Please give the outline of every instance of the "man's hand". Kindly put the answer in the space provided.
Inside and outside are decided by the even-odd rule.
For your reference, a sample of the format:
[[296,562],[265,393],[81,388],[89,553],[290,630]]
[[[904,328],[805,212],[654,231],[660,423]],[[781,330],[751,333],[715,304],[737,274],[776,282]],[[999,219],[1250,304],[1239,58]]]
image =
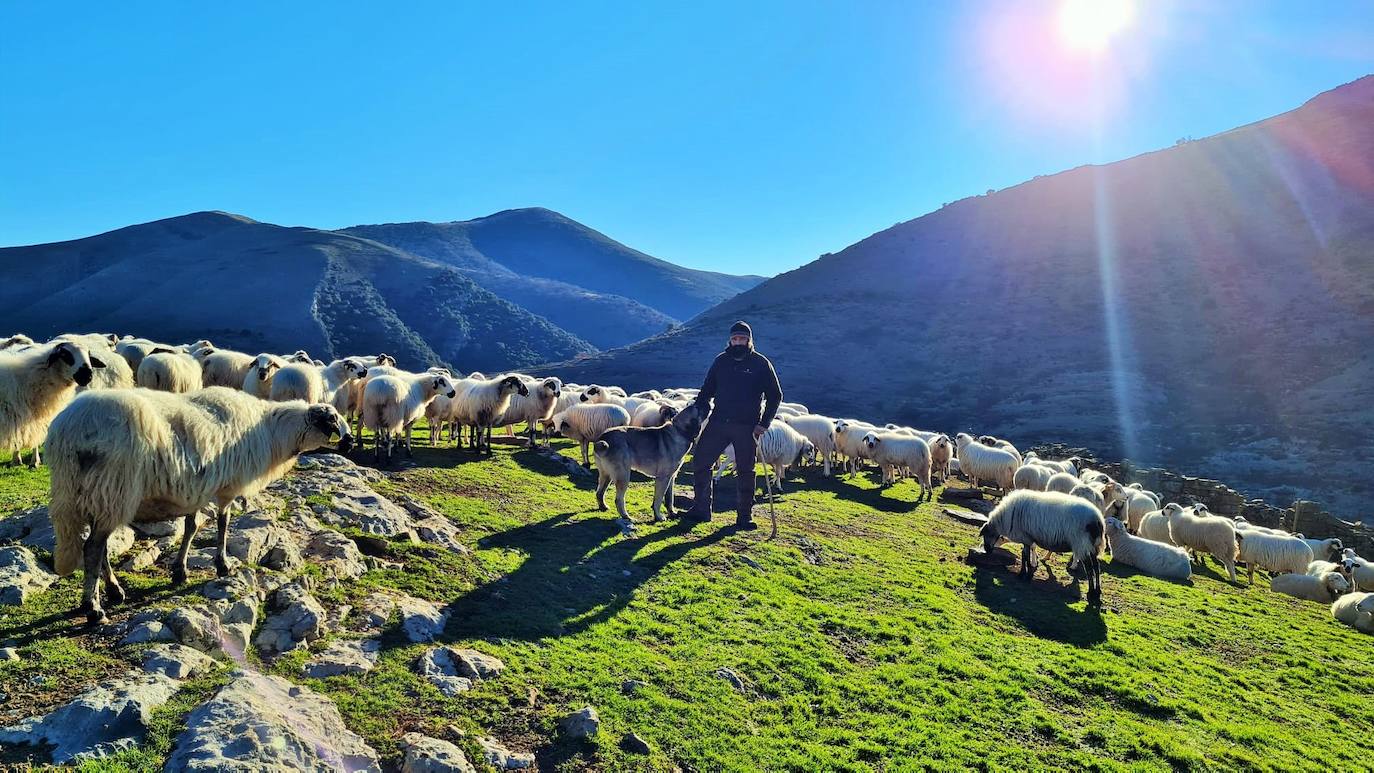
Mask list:
[[766,432],[766,428],[762,426],[756,426],[753,430],[753,436],[756,441]]

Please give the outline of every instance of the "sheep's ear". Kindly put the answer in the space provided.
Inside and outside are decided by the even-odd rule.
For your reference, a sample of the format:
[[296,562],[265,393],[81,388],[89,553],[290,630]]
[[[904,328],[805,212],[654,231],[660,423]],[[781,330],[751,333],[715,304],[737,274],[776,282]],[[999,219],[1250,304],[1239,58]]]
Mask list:
[[107,367],[105,362],[97,357],[93,355],[89,356],[91,367],[99,369],[102,369]]
[[149,352],[149,354],[164,353],[175,353],[174,350],[166,347],[156,347]]
[[75,365],[75,356],[65,342],[58,344],[48,359],[47,364],[50,366],[56,365],[59,360],[64,362],[68,365]]
[[339,425],[334,411],[327,407],[317,405],[309,408],[307,414],[307,421],[312,428],[327,436],[339,433]]

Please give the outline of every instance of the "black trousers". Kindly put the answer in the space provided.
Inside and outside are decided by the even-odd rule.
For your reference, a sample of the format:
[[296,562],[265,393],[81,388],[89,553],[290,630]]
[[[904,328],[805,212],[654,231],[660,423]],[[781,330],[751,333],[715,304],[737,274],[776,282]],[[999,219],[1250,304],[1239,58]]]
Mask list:
[[750,520],[755,488],[755,463],[756,441],[753,434],[754,424],[726,423],[713,420],[708,422],[693,452],[694,501],[692,514],[701,518],[710,518],[712,511],[713,485],[712,471],[715,463],[727,446],[733,446],[736,461],[737,521],[744,522]]

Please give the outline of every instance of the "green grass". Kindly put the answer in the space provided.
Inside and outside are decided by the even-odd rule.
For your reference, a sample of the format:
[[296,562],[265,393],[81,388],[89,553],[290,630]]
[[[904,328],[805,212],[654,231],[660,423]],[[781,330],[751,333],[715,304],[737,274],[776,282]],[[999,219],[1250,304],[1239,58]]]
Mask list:
[[[367,674],[305,681],[337,702],[348,724],[393,761],[399,736],[411,729],[451,738],[460,730],[471,757],[477,757],[473,736],[486,733],[539,754],[541,769],[690,770],[1127,769],[1368,769],[1374,756],[1374,677],[1368,668],[1370,639],[1332,621],[1325,607],[1230,584],[1209,567],[1188,586],[1162,582],[1108,565],[1102,612],[1089,609],[1074,591],[963,563],[976,531],[941,514],[938,503],[917,505],[911,482],[883,490],[871,478],[793,480],[778,505],[780,536],[723,532],[729,513],[709,525],[647,524],[649,484],[632,485],[628,504],[639,525],[633,538],[621,537],[611,514],[596,512],[590,487],[533,452],[498,444],[494,460],[472,461],[467,452],[416,448],[417,467],[393,475],[381,493],[420,498],[461,526],[474,555],[456,556],[425,546],[391,545],[387,558],[405,568],[375,571],[321,596],[333,603],[354,603],[385,587],[454,605],[445,640],[502,657],[508,672],[453,700],[412,673],[424,648],[388,631],[377,668]],[[69,577],[23,610],[0,618],[0,640],[32,617],[74,605],[75,585]],[[590,702],[602,715],[602,734],[589,744],[558,740],[556,719]],[[74,676],[59,666],[98,652],[98,643],[75,639],[82,653],[59,647],[32,657],[66,679]],[[655,749],[647,759],[622,752],[616,742],[633,729]],[[154,570],[129,581],[159,604],[166,577]],[[167,745],[159,739],[127,768],[154,767]],[[270,670],[300,681],[301,653],[280,660]],[[746,680],[742,693],[712,673],[730,667]],[[179,697],[165,719],[171,729],[191,704]],[[632,678],[648,684],[634,695],[622,694],[621,683]]]

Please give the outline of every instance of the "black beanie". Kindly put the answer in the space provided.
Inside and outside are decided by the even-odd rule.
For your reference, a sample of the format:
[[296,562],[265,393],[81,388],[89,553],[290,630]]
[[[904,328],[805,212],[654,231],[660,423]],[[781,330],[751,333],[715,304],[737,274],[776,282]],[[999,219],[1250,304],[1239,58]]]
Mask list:
[[741,334],[749,336],[752,341],[752,331],[749,325],[745,322],[741,320],[733,324],[730,329],[730,335],[733,336],[739,334]]

